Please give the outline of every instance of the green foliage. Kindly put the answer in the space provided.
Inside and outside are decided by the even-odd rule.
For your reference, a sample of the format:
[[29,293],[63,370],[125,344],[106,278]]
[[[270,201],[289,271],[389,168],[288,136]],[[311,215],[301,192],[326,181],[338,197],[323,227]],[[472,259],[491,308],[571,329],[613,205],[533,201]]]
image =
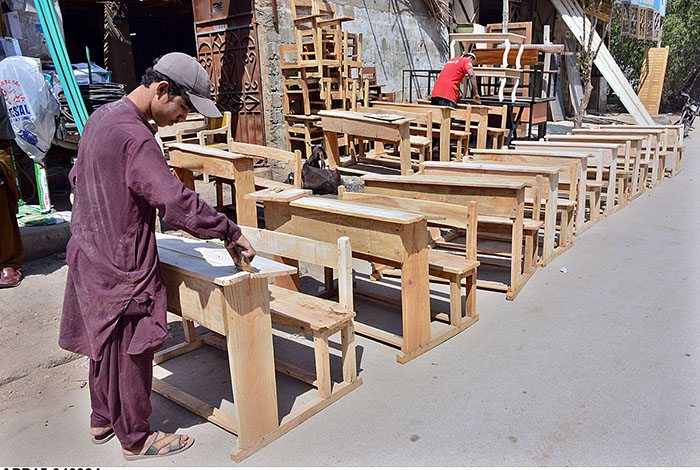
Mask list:
[[[669,46],[670,48],[661,104],[661,112],[678,112],[685,101],[679,94],[684,90],[696,99],[700,97],[700,31],[700,0],[668,0],[666,16],[663,21],[662,46]],[[615,13],[610,34],[610,51],[632,86],[637,89],[644,59],[644,54],[647,47],[656,47],[655,42],[620,36],[620,4],[615,6]]]

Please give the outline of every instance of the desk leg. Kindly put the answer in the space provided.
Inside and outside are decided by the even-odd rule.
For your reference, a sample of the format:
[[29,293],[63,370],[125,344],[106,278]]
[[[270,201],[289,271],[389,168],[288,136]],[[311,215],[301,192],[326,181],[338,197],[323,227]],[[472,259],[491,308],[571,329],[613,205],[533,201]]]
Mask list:
[[341,166],[340,156],[338,144],[337,136],[336,132],[326,131],[324,133],[324,139],[326,147],[326,151],[329,159],[329,165],[330,169],[335,169]]
[[232,160],[235,185],[235,201],[237,221],[238,224],[257,228],[257,215],[256,204],[254,200],[245,199],[245,195],[255,192],[254,171],[254,166],[252,157]]
[[182,182],[184,186],[193,191],[195,191],[194,175],[192,171],[182,168],[177,167],[173,167],[173,170],[176,177]]
[[231,453],[250,447],[260,441],[263,437],[277,429],[279,425],[277,405],[276,384],[268,285],[266,278],[248,279],[223,288],[226,300],[227,344],[235,407],[239,424],[238,447]]
[[428,247],[427,232],[425,224],[413,224],[409,227],[405,228],[406,232],[403,237],[406,242],[401,271],[401,285],[403,332],[403,340],[402,355],[397,356],[398,362],[405,362],[413,357],[412,353],[429,345],[431,335],[430,328],[430,308],[428,262]]
[[413,173],[411,162],[410,135],[409,126],[408,122],[407,124],[402,125],[399,130],[400,134],[399,151],[401,163],[401,175],[412,175]]
[[[450,118],[448,113],[441,121],[440,126],[440,138],[439,136],[440,148],[439,150],[440,154],[440,161],[445,162],[450,161],[450,143],[451,123]],[[468,155],[468,149],[464,149],[464,153]],[[431,153],[432,151],[432,143],[431,145]]]

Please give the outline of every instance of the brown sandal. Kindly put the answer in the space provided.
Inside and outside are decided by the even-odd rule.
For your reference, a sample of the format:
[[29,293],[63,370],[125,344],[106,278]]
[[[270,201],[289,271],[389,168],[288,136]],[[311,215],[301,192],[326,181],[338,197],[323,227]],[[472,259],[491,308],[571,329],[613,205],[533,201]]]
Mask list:
[[[159,457],[171,456],[177,454],[186,450],[193,445],[195,439],[189,436],[189,442],[182,447],[180,443],[182,435],[165,433],[158,430],[156,436],[153,442],[143,454],[133,455],[123,455],[125,460],[130,461]],[[166,446],[169,448],[168,452],[162,453],[158,453]]]
[[0,273],[0,288],[10,288],[19,286],[22,280],[22,272],[18,269],[8,268],[4,268]]

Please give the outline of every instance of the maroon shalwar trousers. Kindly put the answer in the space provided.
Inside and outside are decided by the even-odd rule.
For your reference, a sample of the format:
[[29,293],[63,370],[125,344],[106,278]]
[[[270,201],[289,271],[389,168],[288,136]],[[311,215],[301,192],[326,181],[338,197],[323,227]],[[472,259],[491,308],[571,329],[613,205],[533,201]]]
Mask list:
[[129,450],[140,449],[150,433],[150,426],[148,420],[152,410],[150,400],[152,384],[152,368],[153,352],[130,356],[127,351],[140,316],[122,316],[107,343],[100,361],[90,360],[89,383],[92,410],[91,419],[91,427],[105,427],[111,425],[123,448]]

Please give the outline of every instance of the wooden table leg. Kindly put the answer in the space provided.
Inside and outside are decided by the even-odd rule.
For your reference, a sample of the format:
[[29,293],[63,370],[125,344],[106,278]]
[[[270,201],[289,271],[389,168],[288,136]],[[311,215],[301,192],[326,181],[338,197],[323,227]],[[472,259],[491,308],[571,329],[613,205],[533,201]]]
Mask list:
[[335,132],[329,131],[324,131],[324,140],[326,147],[326,151],[328,156],[330,169],[335,169],[341,166],[337,135]]
[[173,170],[176,177],[182,182],[184,186],[193,191],[195,191],[194,176],[193,171],[182,168],[177,167],[173,167]]
[[235,185],[235,201],[237,220],[237,224],[258,228],[256,202],[245,198],[246,195],[255,192],[254,170],[253,159],[247,158],[237,159],[232,160]]
[[[403,239],[411,243],[404,246],[404,252],[401,270],[401,285],[403,332],[403,344],[402,351],[405,356],[428,345],[430,341],[430,308],[428,262],[428,233],[424,225],[417,224],[406,229],[412,232],[404,235]],[[400,354],[396,359],[400,362],[405,362]]]
[[250,278],[223,288],[226,304],[227,333],[226,337],[235,408],[237,412],[238,426],[238,448],[231,451],[234,459],[236,453],[254,445],[279,427],[273,343],[267,278]]
[[400,127],[399,131],[400,133],[399,152],[401,163],[401,175],[412,175],[413,173],[411,162],[410,135],[409,126],[408,122]]

